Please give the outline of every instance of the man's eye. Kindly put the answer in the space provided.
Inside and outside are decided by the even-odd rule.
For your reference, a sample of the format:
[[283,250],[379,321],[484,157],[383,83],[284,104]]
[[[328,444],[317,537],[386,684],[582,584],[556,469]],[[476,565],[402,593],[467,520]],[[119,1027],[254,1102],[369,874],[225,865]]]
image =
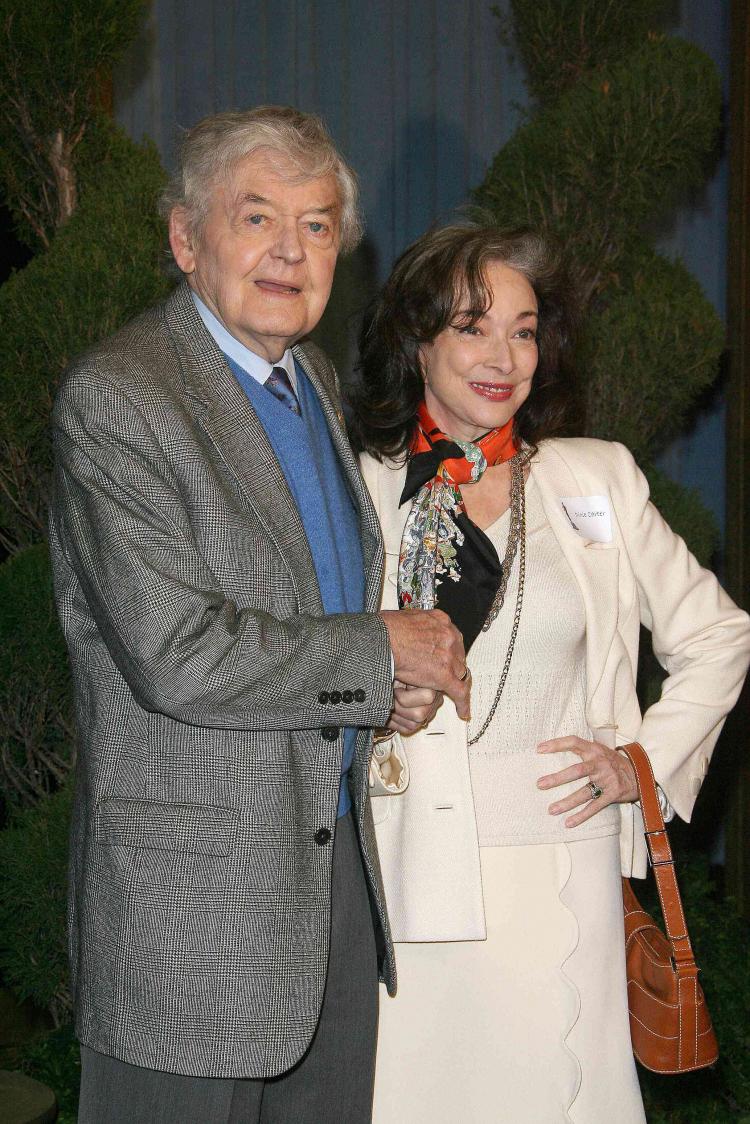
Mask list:
[[325,232],[326,228],[324,224],[320,222],[314,221],[309,224],[309,228],[312,233],[316,234]]
[[261,214],[253,214],[248,217],[248,221],[254,225],[260,225],[265,217]]

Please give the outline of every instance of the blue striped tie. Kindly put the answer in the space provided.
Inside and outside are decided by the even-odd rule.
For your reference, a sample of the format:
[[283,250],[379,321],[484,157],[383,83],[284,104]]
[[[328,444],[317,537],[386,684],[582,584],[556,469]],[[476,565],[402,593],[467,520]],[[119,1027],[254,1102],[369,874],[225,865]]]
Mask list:
[[301,413],[299,403],[286,370],[282,367],[275,366],[263,385],[283,404],[299,417]]

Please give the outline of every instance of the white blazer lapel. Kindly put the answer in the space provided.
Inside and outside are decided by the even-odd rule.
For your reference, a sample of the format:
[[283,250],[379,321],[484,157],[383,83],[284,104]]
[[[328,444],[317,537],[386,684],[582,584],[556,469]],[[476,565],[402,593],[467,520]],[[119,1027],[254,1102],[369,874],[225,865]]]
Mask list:
[[399,554],[404,525],[409,509],[409,504],[399,507],[400,496],[403,490],[406,472],[406,466],[393,467],[390,462],[381,463],[369,456],[362,456],[360,467],[380,520],[386,554]]
[[593,727],[613,725],[613,699],[609,690],[600,698],[597,694],[599,686],[606,686],[603,679],[608,657],[617,634],[619,599],[619,551],[615,543],[588,542],[573,529],[562,508],[561,497],[599,493],[606,494],[607,490],[602,481],[579,480],[566,462],[554,448],[543,444],[531,465],[531,472],[539,490],[543,506],[553,532],[580,588],[586,615],[586,633],[588,722]]

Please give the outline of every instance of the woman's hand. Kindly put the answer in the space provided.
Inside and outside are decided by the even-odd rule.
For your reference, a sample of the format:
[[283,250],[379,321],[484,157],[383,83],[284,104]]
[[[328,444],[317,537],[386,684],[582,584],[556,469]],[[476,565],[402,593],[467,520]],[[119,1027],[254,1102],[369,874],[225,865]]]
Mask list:
[[426,688],[409,687],[397,680],[394,683],[394,705],[386,727],[390,731],[408,735],[420,729],[431,721],[443,701],[443,693]]
[[565,827],[575,827],[593,817],[605,807],[613,803],[635,802],[639,796],[634,768],[627,757],[594,741],[589,741],[573,736],[567,736],[540,743],[538,747],[538,753],[557,753],[570,750],[581,758],[581,762],[541,777],[536,784],[541,789],[551,789],[575,780],[586,780],[585,785],[564,798],[551,804],[549,808],[550,814],[558,815],[584,805],[581,811],[565,819]]

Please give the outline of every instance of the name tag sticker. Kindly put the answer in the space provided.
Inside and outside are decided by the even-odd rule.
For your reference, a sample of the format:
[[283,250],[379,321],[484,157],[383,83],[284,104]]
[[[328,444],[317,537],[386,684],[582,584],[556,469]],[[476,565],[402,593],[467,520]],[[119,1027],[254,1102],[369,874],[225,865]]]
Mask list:
[[587,541],[605,543],[612,542],[611,512],[608,498],[600,495],[578,497],[560,497],[563,512],[574,531]]

